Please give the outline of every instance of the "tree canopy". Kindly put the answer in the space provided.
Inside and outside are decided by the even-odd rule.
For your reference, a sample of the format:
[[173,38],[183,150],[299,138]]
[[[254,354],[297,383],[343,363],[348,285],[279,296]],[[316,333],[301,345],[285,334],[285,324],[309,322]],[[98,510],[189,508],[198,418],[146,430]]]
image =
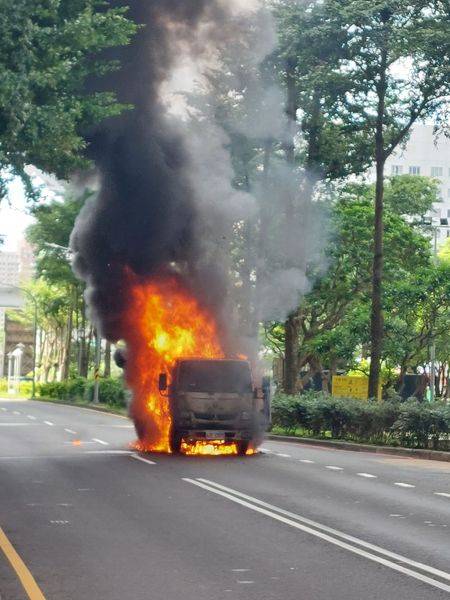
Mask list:
[[114,63],[101,58],[102,49],[127,44],[137,28],[126,17],[126,8],[111,8],[102,0],[0,0],[0,68],[2,75],[0,79],[0,198],[5,192],[5,185],[9,175],[19,175],[26,181],[28,192],[32,191],[24,167],[31,165],[64,179],[74,170],[88,165],[83,153],[86,147],[84,135],[88,128],[98,121],[119,114],[125,107],[117,103],[113,93],[89,93],[85,85],[89,77],[102,74],[118,66]]

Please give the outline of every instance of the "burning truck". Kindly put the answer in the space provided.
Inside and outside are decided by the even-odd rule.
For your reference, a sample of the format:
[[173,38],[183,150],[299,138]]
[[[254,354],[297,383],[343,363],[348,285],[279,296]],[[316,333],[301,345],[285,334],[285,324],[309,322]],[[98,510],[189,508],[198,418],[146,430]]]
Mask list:
[[174,275],[151,283],[133,282],[130,288],[130,302],[125,338],[127,349],[116,352],[116,363],[124,369],[127,382],[133,393],[133,399],[130,410],[139,440],[137,446],[141,450],[189,454],[234,454],[243,455],[253,453],[259,443],[267,426],[270,409],[270,395],[255,387],[250,362],[244,358],[227,358],[222,350],[215,321]]

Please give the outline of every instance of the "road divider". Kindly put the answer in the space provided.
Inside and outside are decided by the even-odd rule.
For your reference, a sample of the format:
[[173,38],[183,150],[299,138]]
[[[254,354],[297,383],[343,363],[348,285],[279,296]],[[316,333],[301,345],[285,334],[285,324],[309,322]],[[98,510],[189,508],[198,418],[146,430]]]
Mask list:
[[192,479],[183,477],[183,481],[225,498],[239,505],[280,522],[293,528],[314,536],[334,545],[415,579],[446,592],[450,592],[450,585],[445,582],[450,582],[450,573],[411,559],[361,539],[263,501],[259,499],[207,479],[202,478]]

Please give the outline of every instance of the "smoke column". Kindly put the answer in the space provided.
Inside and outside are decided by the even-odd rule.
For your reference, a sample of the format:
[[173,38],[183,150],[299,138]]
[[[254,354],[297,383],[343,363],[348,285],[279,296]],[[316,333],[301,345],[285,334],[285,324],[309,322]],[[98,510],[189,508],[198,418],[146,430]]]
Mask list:
[[[146,280],[165,272],[176,271],[195,295],[215,316],[222,334],[224,348],[232,349],[230,340],[236,339],[230,290],[230,245],[236,223],[246,223],[254,230],[260,229],[260,212],[264,208],[271,241],[253,249],[259,277],[259,294],[252,300],[257,306],[257,319],[282,318],[298,303],[299,294],[307,289],[305,258],[323,237],[312,226],[307,207],[300,202],[295,218],[277,228],[277,214],[283,214],[283,199],[298,193],[299,184],[290,171],[273,159],[271,185],[257,184],[244,191],[236,191],[232,185],[234,174],[228,149],[229,139],[223,128],[215,119],[216,106],[214,93],[209,88],[208,77],[211,71],[229,76],[230,69],[220,61],[225,53],[239,74],[238,86],[254,91],[248,95],[250,105],[245,120],[229,123],[229,129],[250,137],[281,139],[287,129],[281,92],[272,84],[266,87],[253,81],[251,74],[275,45],[276,37],[270,15],[261,0],[133,0],[127,3],[130,18],[143,26],[130,46],[114,51],[111,57],[120,61],[121,68],[95,85],[98,89],[116,91],[119,101],[133,105],[134,109],[100,125],[91,135],[90,154],[98,171],[100,189],[96,199],[85,206],[77,221],[71,240],[75,272],[86,281],[92,315],[104,336],[113,341],[123,338],[123,314],[127,300],[127,273],[131,271]],[[198,90],[209,117],[199,121],[185,97]]]

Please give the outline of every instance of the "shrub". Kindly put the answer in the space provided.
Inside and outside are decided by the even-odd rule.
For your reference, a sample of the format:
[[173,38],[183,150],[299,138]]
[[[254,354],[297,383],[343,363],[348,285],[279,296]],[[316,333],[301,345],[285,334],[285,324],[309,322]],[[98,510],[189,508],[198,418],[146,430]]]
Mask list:
[[[99,380],[99,402],[110,405],[125,406],[125,392],[122,380],[110,378],[104,378]],[[87,386],[85,398],[90,402],[92,402],[94,397],[94,381],[89,381]]]
[[[93,402],[94,390],[94,381],[81,378],[77,378],[66,381],[45,383],[39,386],[39,393],[41,397],[70,401],[85,400],[89,402]],[[125,406],[125,391],[121,380],[109,378],[99,379],[99,402],[111,405]]]
[[411,401],[401,404],[395,399],[386,402],[364,401],[348,398],[335,398],[323,392],[309,392],[297,396],[277,395],[274,399],[272,410],[273,425],[282,428],[287,434],[300,430],[309,435],[345,439],[362,442],[385,443],[421,448],[427,448],[431,445],[435,449],[447,447],[450,431],[450,407],[443,403],[427,404]]

